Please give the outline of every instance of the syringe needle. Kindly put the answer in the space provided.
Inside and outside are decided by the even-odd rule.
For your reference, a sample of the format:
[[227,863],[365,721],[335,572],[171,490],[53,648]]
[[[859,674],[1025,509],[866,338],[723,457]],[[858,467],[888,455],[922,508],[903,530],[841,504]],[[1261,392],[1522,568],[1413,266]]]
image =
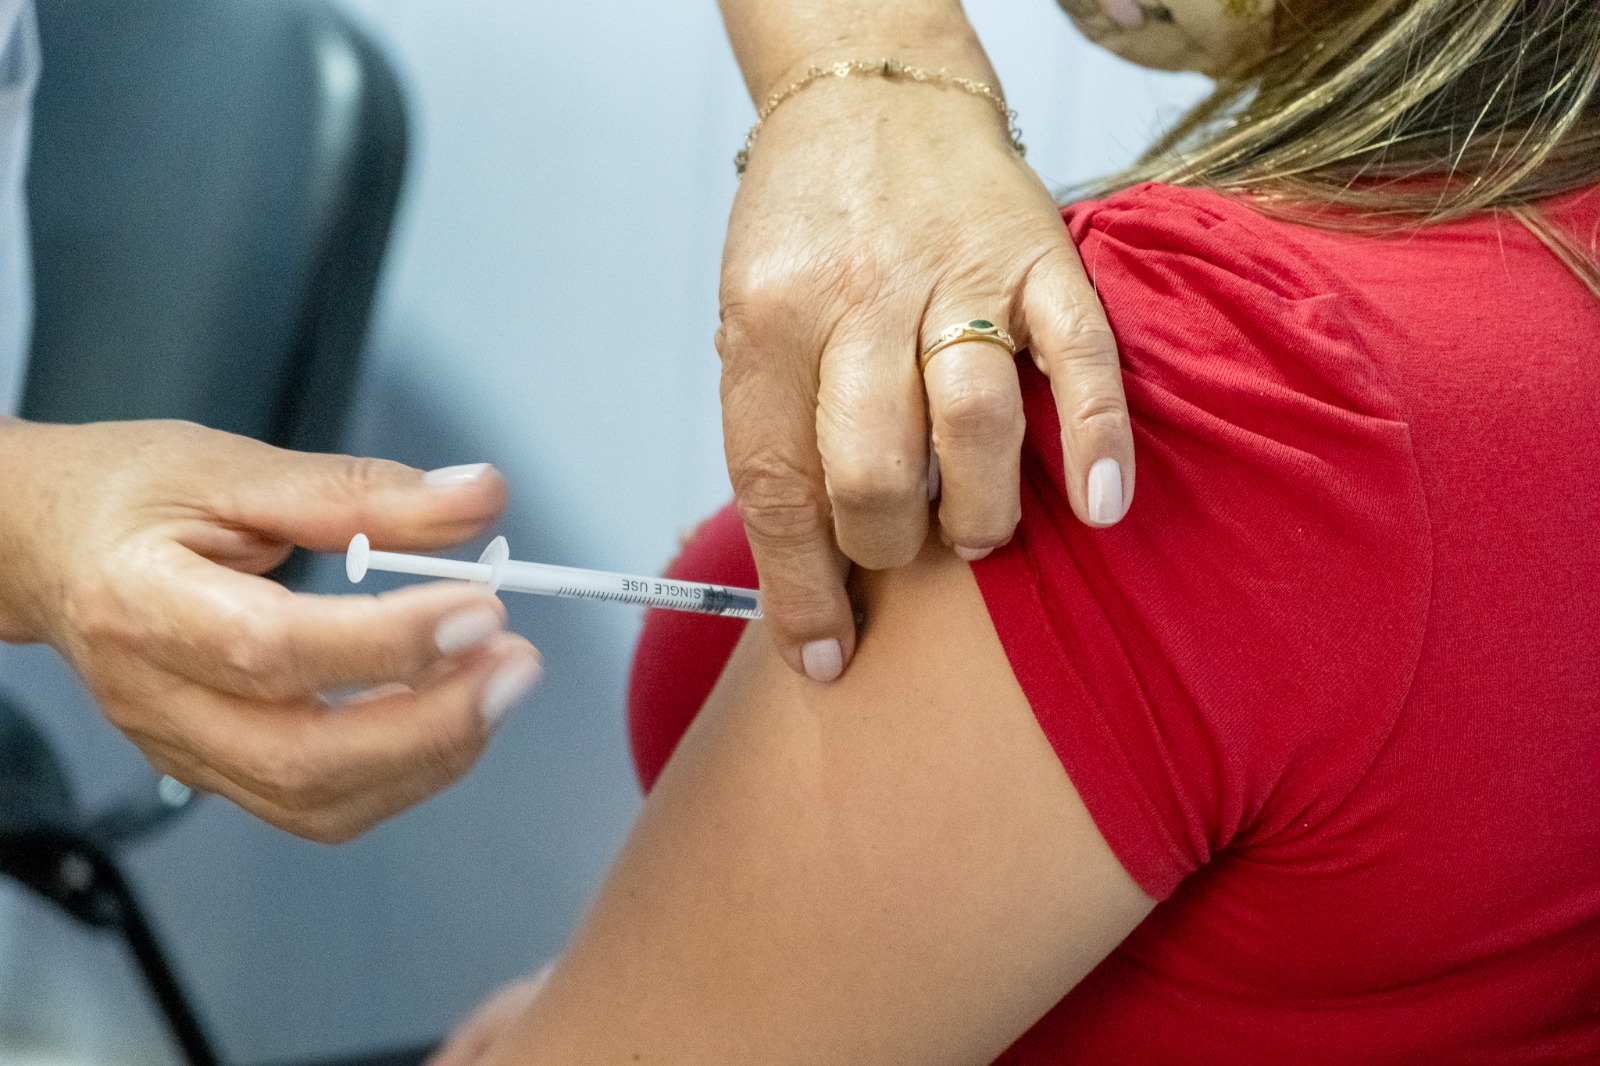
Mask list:
[[756,590],[510,560],[506,538],[496,537],[476,563],[432,557],[372,550],[365,534],[356,534],[347,548],[346,573],[352,582],[359,583],[369,570],[376,570],[480,582],[499,589],[552,596],[602,600],[747,619],[762,618],[760,591]]

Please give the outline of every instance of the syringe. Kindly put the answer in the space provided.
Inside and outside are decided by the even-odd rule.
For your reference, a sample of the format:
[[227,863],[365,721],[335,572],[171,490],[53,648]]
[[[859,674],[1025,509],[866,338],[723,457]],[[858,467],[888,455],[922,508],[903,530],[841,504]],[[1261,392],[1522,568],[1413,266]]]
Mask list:
[[357,533],[347,548],[346,574],[354,584],[362,581],[369,569],[485,583],[491,588],[552,596],[609,601],[747,619],[763,618],[760,593],[756,590],[510,560],[507,538],[495,537],[476,563],[433,557],[371,550],[367,535]]

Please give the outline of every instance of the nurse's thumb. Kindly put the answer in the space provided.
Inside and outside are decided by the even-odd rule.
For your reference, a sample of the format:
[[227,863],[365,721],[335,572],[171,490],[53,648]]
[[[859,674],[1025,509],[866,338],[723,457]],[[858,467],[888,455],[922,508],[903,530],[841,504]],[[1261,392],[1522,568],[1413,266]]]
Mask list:
[[356,533],[366,533],[375,546],[393,550],[430,550],[455,544],[480,532],[498,517],[506,504],[507,488],[498,471],[486,463],[451,466],[425,472],[388,460],[302,453],[272,449],[270,459],[256,468],[237,471],[235,485],[228,497],[230,513],[221,516],[235,525],[273,539],[320,551],[342,552]]

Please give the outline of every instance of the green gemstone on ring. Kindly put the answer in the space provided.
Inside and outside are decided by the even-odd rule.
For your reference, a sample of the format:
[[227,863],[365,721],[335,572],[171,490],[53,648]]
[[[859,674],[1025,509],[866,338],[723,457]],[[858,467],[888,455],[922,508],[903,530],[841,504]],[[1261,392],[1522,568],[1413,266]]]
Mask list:
[[969,328],[980,330],[990,330],[996,328],[995,324],[986,320],[973,320],[968,323]]

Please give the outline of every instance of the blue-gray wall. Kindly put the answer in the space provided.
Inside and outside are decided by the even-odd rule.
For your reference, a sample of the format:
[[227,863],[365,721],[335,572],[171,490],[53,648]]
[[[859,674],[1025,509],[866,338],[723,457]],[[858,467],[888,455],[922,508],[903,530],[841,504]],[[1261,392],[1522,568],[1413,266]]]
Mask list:
[[[712,337],[721,230],[735,186],[730,157],[752,115],[710,1],[550,3],[511,0],[346,0],[389,43],[409,85],[417,134],[413,176],[373,338],[372,362],[351,447],[428,467],[488,459],[508,474],[514,494],[504,528],[517,557],[641,572],[658,569],[674,551],[678,531],[724,500]],[[525,599],[511,603],[513,624],[545,650],[547,681],[511,718],[478,769],[456,789],[339,850],[305,844],[256,823],[216,800],[130,861],[231,1062],[285,1060],[434,1037],[486,992],[558,951],[638,806],[622,724],[623,678],[638,618],[631,610]],[[975,0],[969,5],[1018,110],[1035,167],[1053,184],[1079,180],[1127,161],[1199,83],[1136,71],[1087,47],[1047,0]],[[83,1004],[82,969],[112,990],[126,982],[56,945],[65,935],[0,892],[0,1027],[10,1006],[76,1029],[87,1061],[136,1062],[154,1030]],[[69,748],[84,791],[103,797],[142,772],[137,753],[99,720],[47,651],[0,648],[0,686],[50,710],[49,729]]]

